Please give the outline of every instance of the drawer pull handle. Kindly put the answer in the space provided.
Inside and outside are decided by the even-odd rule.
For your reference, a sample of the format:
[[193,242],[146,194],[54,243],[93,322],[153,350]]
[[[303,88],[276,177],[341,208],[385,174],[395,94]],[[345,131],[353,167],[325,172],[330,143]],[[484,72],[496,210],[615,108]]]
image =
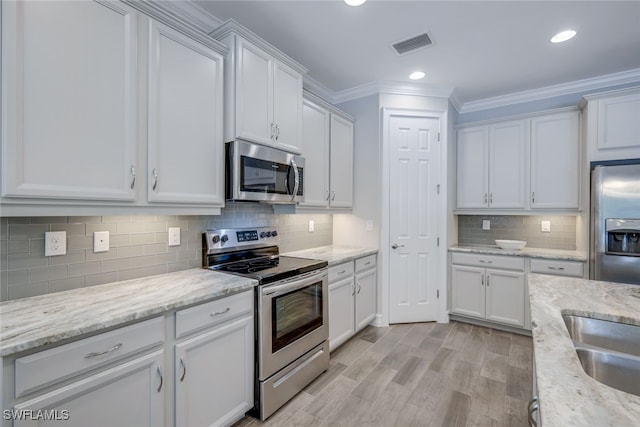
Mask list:
[[104,351],[100,352],[94,352],[86,354],[84,357],[88,359],[91,358],[102,356],[113,352],[121,348],[123,344],[119,343]]
[[493,261],[479,260],[480,263],[491,264],[493,263]]
[[225,314],[230,311],[230,309],[232,308],[228,307],[223,311],[219,312],[214,312],[210,313],[210,317],[213,317]]
[[369,265],[372,263],[369,261],[365,263],[365,265]]
[[343,274],[347,271],[344,269],[339,272],[337,273],[339,274]]
[[551,270],[559,270],[561,271],[566,269],[563,267],[556,267],[548,266],[547,268]]
[[163,384],[163,376],[160,367],[158,365],[157,369],[157,372],[160,378],[160,384],[158,388],[157,387],[157,392],[160,392],[162,388]]
[[180,363],[183,369],[183,372],[180,379],[180,382],[183,382],[186,375],[187,370],[186,365],[182,356],[181,355],[180,362]]

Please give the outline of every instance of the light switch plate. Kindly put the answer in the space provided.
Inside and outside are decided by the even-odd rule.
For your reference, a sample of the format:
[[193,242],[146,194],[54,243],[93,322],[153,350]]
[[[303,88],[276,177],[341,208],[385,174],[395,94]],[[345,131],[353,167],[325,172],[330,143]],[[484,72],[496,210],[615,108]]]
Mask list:
[[168,230],[168,246],[178,246],[181,244],[180,241],[180,227],[169,227]]
[[93,239],[94,244],[93,253],[105,252],[109,252],[109,231],[101,231],[99,232],[94,232],[94,241]]
[[45,232],[45,256],[49,256],[66,255],[66,231],[57,231],[55,232]]
[[541,231],[544,232],[549,232],[551,231],[550,226],[550,221],[541,221]]
[[373,220],[367,220],[366,223],[366,231],[373,231]]
[[482,230],[490,230],[490,220],[483,220],[482,223]]
[[308,227],[308,231],[310,232],[314,232],[315,230],[315,224],[314,220],[309,220]]

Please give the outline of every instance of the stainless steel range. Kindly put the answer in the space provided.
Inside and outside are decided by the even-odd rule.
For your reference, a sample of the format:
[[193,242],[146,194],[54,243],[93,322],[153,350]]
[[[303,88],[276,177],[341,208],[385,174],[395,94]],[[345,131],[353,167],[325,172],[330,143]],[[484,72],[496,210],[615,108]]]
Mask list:
[[260,285],[256,289],[256,310],[255,405],[252,415],[264,420],[294,396],[329,367],[328,326],[328,295],[327,262],[309,259],[279,256],[277,229],[267,227],[253,228],[208,230],[203,235],[203,264],[205,268],[257,279]]

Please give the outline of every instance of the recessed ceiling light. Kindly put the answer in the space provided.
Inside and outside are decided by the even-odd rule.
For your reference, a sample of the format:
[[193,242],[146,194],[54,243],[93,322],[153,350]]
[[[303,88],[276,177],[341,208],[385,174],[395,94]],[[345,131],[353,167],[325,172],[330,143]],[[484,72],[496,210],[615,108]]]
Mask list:
[[553,36],[550,40],[553,43],[560,43],[568,40],[572,38],[576,35],[576,31],[572,30],[567,30],[559,33]]
[[421,79],[425,77],[425,73],[421,71],[415,71],[409,75],[409,78],[412,80],[417,80]]
[[366,0],[344,0],[347,5],[352,6],[359,6],[366,2]]

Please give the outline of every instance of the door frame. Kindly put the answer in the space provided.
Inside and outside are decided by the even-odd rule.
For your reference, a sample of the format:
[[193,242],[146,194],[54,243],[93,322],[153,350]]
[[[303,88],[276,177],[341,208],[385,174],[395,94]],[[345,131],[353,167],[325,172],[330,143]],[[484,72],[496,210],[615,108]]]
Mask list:
[[388,326],[390,314],[390,253],[390,230],[389,226],[390,216],[390,151],[391,147],[390,134],[390,118],[395,117],[409,117],[438,119],[440,128],[440,197],[440,206],[436,213],[437,228],[443,232],[439,235],[440,244],[436,252],[436,280],[438,284],[439,296],[436,306],[436,318],[438,323],[449,323],[449,315],[447,306],[448,296],[448,276],[447,271],[448,249],[448,236],[447,211],[449,203],[447,179],[448,173],[448,147],[447,143],[448,117],[447,111],[424,110],[389,108],[382,108],[381,132],[382,136],[381,156],[382,160],[382,182],[380,242],[379,254],[381,263],[380,267],[382,312],[380,318],[376,319],[376,326]]

